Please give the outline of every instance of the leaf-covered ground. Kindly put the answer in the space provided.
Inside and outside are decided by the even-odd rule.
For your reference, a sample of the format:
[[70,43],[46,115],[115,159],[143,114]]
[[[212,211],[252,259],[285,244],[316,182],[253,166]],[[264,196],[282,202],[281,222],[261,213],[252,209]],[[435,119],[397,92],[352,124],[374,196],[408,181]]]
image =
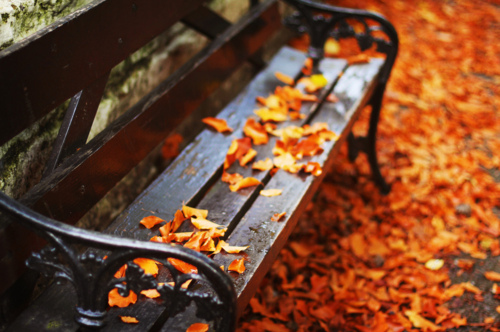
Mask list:
[[[500,184],[500,42],[500,4],[496,1],[459,1],[447,0],[425,1],[402,1],[363,0],[359,1],[341,1],[340,5],[374,10],[383,14],[395,25],[400,37],[400,50],[384,102],[377,145],[383,174],[392,185],[392,192],[384,198],[374,187],[365,157],[361,155],[353,165],[346,158],[346,145],[321,188],[240,321],[240,331],[446,331],[500,331],[500,275],[491,272],[500,273]],[[355,128],[355,133],[364,133],[367,127],[367,112]],[[349,44],[341,44],[341,53],[349,48]]]

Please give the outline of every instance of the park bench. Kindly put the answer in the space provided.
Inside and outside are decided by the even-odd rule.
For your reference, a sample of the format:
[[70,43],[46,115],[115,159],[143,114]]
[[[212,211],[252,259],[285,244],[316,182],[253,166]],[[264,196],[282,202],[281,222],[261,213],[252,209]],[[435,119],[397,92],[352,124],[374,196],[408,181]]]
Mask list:
[[[248,13],[233,25],[205,6],[203,1],[104,0],[93,2],[0,53],[0,138],[3,145],[66,100],[72,98],[42,180],[18,201],[0,193],[2,258],[1,263],[2,291],[12,304],[27,277],[23,263],[55,279],[13,321],[6,330],[19,331],[45,330],[64,331],[92,328],[114,331],[139,330],[185,331],[193,322],[209,322],[216,331],[234,331],[237,321],[319,185],[325,174],[292,173],[282,170],[258,171],[234,163],[225,171],[255,177],[261,184],[233,192],[221,179],[225,158],[232,141],[243,137],[243,127],[258,105],[255,98],[268,96],[278,86],[284,85],[274,74],[280,72],[295,79],[300,78],[307,58],[312,58],[313,73],[321,73],[329,83],[317,93],[317,101],[303,101],[300,111],[305,117],[276,124],[280,128],[325,122],[340,138],[323,142],[321,153],[305,159],[319,163],[325,171],[331,165],[342,141],[348,140],[350,158],[355,159],[358,150],[367,154],[375,182],[385,194],[389,189],[379,171],[375,150],[375,138],[383,94],[397,53],[398,41],[394,27],[380,15],[361,10],[345,9],[303,0],[285,0],[298,11],[283,20],[291,30],[311,35],[308,55],[283,45],[266,66],[262,62],[259,51],[272,32],[281,30],[282,21],[276,1],[252,1]],[[203,130],[157,178],[102,232],[81,229],[73,225],[160,143],[245,61],[261,68],[249,84],[217,116],[235,130],[231,133],[220,133],[210,128]],[[86,142],[111,69],[157,35],[179,21],[212,39],[207,46],[94,138]],[[250,246],[242,253],[230,254],[222,251],[211,257],[180,245],[151,242],[151,237],[159,235],[158,226],[148,229],[138,222],[151,215],[170,221],[183,205],[208,210],[208,219],[227,228],[223,239],[232,246]],[[375,46],[386,58],[371,58],[364,63],[349,64],[345,59],[323,58],[323,44],[329,38],[355,38],[363,51]],[[137,294],[144,289],[158,289],[161,300],[139,296],[137,303],[125,308],[108,307],[108,292],[116,286],[125,297],[130,289]],[[351,127],[365,105],[371,105],[370,126],[366,137],[353,137]],[[151,258],[161,263],[158,280],[147,274],[132,261],[137,258]],[[277,138],[271,136],[269,144],[253,146],[259,160],[270,157]],[[172,257],[196,267],[198,273],[180,273],[174,266]],[[243,257],[246,270],[242,273],[228,272],[227,267],[233,260]],[[280,196],[264,197],[258,193],[265,188],[282,188]],[[137,316],[138,324],[125,324],[117,316]],[[115,273],[128,262],[127,272],[120,278],[114,278]],[[280,221],[270,221],[275,213],[286,212]],[[195,280],[186,289],[180,286],[189,279]],[[333,92],[339,101],[325,100]],[[158,284],[160,277],[175,284]],[[180,229],[189,230],[191,225],[183,223]]]

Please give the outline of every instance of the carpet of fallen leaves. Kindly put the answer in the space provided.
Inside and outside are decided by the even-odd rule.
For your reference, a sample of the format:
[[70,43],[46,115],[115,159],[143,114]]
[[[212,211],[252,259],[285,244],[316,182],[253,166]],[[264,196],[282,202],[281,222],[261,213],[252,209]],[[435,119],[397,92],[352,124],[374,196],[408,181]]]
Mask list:
[[[362,154],[353,165],[347,159],[345,146],[319,191],[258,291],[240,322],[239,331],[487,331],[500,331],[500,275],[491,272],[500,272],[500,218],[500,175],[500,42],[500,7],[497,1],[469,0],[404,1],[363,0],[334,2],[338,4],[380,12],[393,22],[400,36],[400,51],[385,97],[377,142],[382,173],[392,185],[391,194],[380,196],[372,181],[366,159]],[[353,130],[360,135],[367,128],[367,112]]]

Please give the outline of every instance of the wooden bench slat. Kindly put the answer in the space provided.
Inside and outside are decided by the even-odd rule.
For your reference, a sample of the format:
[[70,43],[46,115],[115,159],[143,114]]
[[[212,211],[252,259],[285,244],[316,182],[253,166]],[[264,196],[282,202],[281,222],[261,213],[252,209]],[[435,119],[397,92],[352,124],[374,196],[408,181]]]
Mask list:
[[[61,166],[35,186],[21,201],[44,215],[72,224],[78,220],[155,147],[192,111],[240,65],[263,45],[271,33],[280,27],[279,16],[275,2],[270,0],[251,10],[238,24],[234,25],[205,49],[187,63],[168,80],[164,82],[149,95],[142,100],[74,155],[66,159]],[[33,245],[36,241],[33,233],[17,229],[15,225],[1,223],[0,228],[0,242],[5,244],[0,250],[0,269],[11,271],[25,271],[23,261],[27,258],[26,251],[37,250],[41,247]],[[11,285],[16,276],[0,274],[0,290]],[[11,234],[24,234],[22,242]]]
[[12,116],[0,123],[0,144],[4,143],[29,125],[109,71],[133,52],[198,7],[203,1],[199,0],[177,1],[169,1],[168,5],[163,4],[161,0],[144,0],[139,2],[132,0],[100,0],[86,6],[36,33],[32,36],[0,53],[0,77],[9,77],[9,80],[0,80],[0,107],[4,112],[8,111]]
[[[235,259],[245,256],[248,260],[245,264],[247,269],[241,276],[233,273],[238,299],[238,312],[241,314],[262,279],[272,264],[294,227],[301,213],[318,187],[326,172],[317,177],[298,175],[279,170],[266,185],[266,188],[276,188],[283,189],[283,193],[279,196],[268,198],[259,195],[255,202],[229,237],[228,242],[232,245],[251,245],[244,254],[232,255],[223,253],[216,255],[214,259],[218,264],[227,266]],[[337,141],[325,142],[323,146],[324,150],[323,154],[310,158],[318,162],[327,170],[334,159],[328,158],[338,147],[349,131],[344,129],[353,125],[359,104],[356,100],[362,100],[369,96],[375,84],[375,78],[382,64],[381,59],[372,59],[370,64],[352,66],[347,69],[333,91],[340,99],[339,103],[325,103],[320,109],[313,122],[327,122],[330,128],[339,133],[343,133],[343,137]],[[272,214],[286,212],[286,220],[282,222],[271,222]],[[347,110],[346,114],[341,114],[342,110]]]

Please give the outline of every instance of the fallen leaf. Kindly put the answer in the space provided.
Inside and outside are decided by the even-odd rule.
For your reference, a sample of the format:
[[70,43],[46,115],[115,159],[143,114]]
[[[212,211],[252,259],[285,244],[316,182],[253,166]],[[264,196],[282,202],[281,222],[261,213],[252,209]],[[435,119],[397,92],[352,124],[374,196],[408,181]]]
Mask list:
[[275,75],[277,79],[284,83],[288,85],[294,85],[294,81],[291,77],[280,72],[275,72]]
[[253,119],[254,118],[249,118],[246,122],[243,128],[243,130],[244,134],[252,139],[253,143],[253,144],[258,145],[266,144],[269,140],[268,135],[264,127]]
[[234,253],[239,253],[249,248],[249,246],[232,246],[227,243],[224,240],[220,240],[219,243],[220,247],[226,251],[227,253],[236,254]]
[[484,275],[486,278],[486,279],[497,282],[500,281],[500,273],[492,271],[488,271],[484,273]]
[[185,217],[186,218],[190,218],[194,216],[198,218],[205,219],[207,219],[206,218],[208,214],[208,210],[198,209],[183,205],[185,206],[182,207],[182,211]]
[[198,273],[198,271],[196,267],[190,264],[184,262],[180,260],[173,258],[168,258],[167,260],[170,264],[179,271],[185,274],[188,273]]
[[191,325],[190,325],[186,331],[187,332],[204,332],[208,331],[209,327],[209,325],[204,323],[195,323]]
[[167,137],[165,140],[161,150],[163,159],[169,159],[175,157],[180,154],[179,153],[179,147],[183,140],[183,138],[180,134],[176,133],[174,133]]
[[441,259],[430,259],[432,260],[428,260],[425,264],[425,266],[427,269],[435,271],[441,269],[444,265],[444,261]]
[[253,163],[252,168],[257,170],[264,171],[270,170],[275,166],[270,158],[266,158],[265,160],[260,160]]
[[134,304],[137,300],[137,295],[132,291],[129,292],[128,296],[124,297],[123,297],[118,293],[118,289],[114,287],[108,294],[108,305],[111,306],[116,306],[121,308],[129,306],[130,304]]
[[132,261],[136,264],[142,269],[143,269],[145,274],[150,274],[154,276],[158,275],[158,269],[157,262],[151,259],[145,258],[137,258]]
[[132,324],[139,323],[139,322],[136,317],[126,316],[119,316],[122,321],[122,322]]
[[212,222],[203,218],[191,218],[191,222],[196,228],[201,229],[224,228],[225,228],[225,226]]
[[202,122],[210,126],[220,133],[228,132],[232,132],[234,130],[228,126],[226,120],[222,119],[218,119],[213,117],[207,117],[202,119]]
[[246,269],[244,265],[244,258],[240,258],[242,259],[237,259],[231,262],[231,263],[228,267],[228,271],[233,271],[242,274]]
[[283,190],[281,189],[265,189],[267,190],[262,190],[260,191],[260,195],[267,197],[271,197],[276,196],[282,195],[281,194]]
[[150,229],[156,225],[160,223],[165,222],[165,220],[155,216],[146,216],[148,217],[144,217],[140,222],[140,224],[141,224],[147,228]]
[[255,178],[251,177],[247,177],[239,181],[235,184],[234,185],[230,185],[229,187],[231,191],[235,192],[241,189],[254,186],[261,184],[261,182]]
[[155,289],[146,289],[148,290],[143,290],[139,293],[149,298],[153,298],[151,299],[157,298],[161,296],[159,292]]
[[271,216],[271,221],[275,221],[276,222],[280,221],[284,216],[285,218],[286,212],[280,212],[282,213],[277,213],[273,214],[272,218]]

